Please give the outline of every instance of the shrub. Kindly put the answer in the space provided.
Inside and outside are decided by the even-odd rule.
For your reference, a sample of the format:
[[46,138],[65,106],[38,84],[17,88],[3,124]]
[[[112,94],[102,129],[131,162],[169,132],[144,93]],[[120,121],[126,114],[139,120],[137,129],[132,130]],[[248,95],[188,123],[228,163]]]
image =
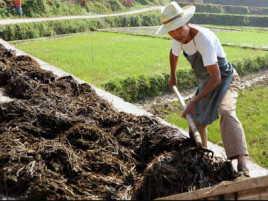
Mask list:
[[149,3],[148,0],[137,0],[135,1],[141,4],[145,5]]
[[6,8],[0,8],[0,18],[4,18],[9,17],[9,14]]
[[[133,101],[147,97],[151,97],[159,95],[169,90],[167,83],[169,79],[169,74],[163,73],[164,74],[159,74],[151,76],[147,76],[129,77],[119,80],[112,80],[105,83],[102,86],[105,90],[109,91],[119,96],[127,101]],[[187,89],[192,88],[197,85],[197,80],[194,76],[192,70],[188,69],[184,70],[179,69],[177,75],[179,82],[179,86],[178,84],[179,89]]]
[[159,12],[153,12],[149,15],[146,13],[141,14],[142,26],[152,26],[161,24],[160,16]]
[[101,2],[95,1],[89,1],[88,3],[87,1],[86,7],[88,12],[97,13],[107,13],[109,10],[107,6],[105,6],[105,4]]
[[263,69],[268,69],[268,54],[265,54],[267,55],[261,57],[259,56],[254,59],[249,59],[242,61],[235,62],[233,65],[235,69],[236,69],[239,75],[246,75],[251,73],[256,72]]
[[111,92],[118,91],[121,89],[117,86],[120,86],[117,82],[116,80],[111,80],[109,81],[104,84],[103,85],[103,86],[106,90]]
[[47,8],[45,5],[45,1],[41,0],[26,0],[24,1],[23,1],[22,5],[23,15],[25,15],[29,17],[36,17],[41,15],[45,13],[47,13],[46,7]]
[[123,6],[118,0],[111,0],[110,2],[111,6],[111,10],[114,11],[118,11],[123,10],[124,7]]
[[146,97],[148,92],[150,88],[150,83],[146,77],[144,76],[139,76],[137,81],[138,89],[138,98],[141,99],[144,97]]
[[162,91],[163,90],[159,90],[162,88],[161,85],[162,81],[161,83],[161,78],[159,74],[158,76],[156,76],[148,77],[149,82],[149,86],[148,95],[150,96],[161,95]]
[[135,100],[138,98],[138,90],[137,81],[135,77],[127,77],[127,78],[120,80],[121,90],[118,92],[121,97],[125,99],[124,100],[128,101]]
[[[91,0],[89,1],[83,0],[75,2],[71,1],[72,2],[66,1],[62,2],[57,0],[23,0],[22,5],[23,15],[27,17],[33,17],[63,15],[79,15],[90,12],[91,13],[109,13],[113,11],[117,11],[124,10],[125,7],[117,0],[112,0],[108,1],[104,0]],[[0,8],[0,17],[3,18],[9,17],[8,11],[4,8]]]

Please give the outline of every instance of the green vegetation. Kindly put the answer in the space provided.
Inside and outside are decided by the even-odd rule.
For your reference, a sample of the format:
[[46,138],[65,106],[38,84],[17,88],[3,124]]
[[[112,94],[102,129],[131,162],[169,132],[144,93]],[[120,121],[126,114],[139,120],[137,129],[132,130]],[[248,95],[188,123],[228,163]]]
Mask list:
[[268,48],[268,40],[264,40],[267,36],[268,32],[266,31],[237,31],[239,32],[232,31],[228,31],[226,32],[219,32],[215,34],[219,37],[219,38],[221,42],[226,44],[229,43],[236,45],[248,46],[257,47],[264,47]]
[[[26,17],[46,17],[51,16],[72,15],[82,15],[89,14],[90,10],[89,9],[89,5],[84,5],[78,2],[79,3],[63,3],[60,1],[50,0],[46,1],[42,0],[23,0],[22,2],[22,6],[23,16]],[[1,18],[14,17],[12,18],[17,17],[17,12],[15,9],[10,13],[7,12],[7,8],[9,7],[9,3],[10,2],[6,1],[6,8],[1,8],[0,17]]]
[[120,27],[143,26],[150,26],[160,24],[159,11],[151,11],[151,12],[129,15],[109,17],[102,18],[88,19],[79,19],[63,20],[49,21],[29,23],[15,24],[6,25],[0,26],[0,37],[5,40],[9,41],[12,40],[16,40],[29,39],[43,37],[52,36],[60,34],[72,33],[83,32],[108,27]]
[[[60,34],[83,32],[90,30],[112,27],[126,27],[149,26],[155,26],[161,24],[159,11],[153,11],[144,13],[129,15],[121,16],[109,17],[94,19],[73,19],[67,20],[49,21],[29,23],[14,24],[8,25],[4,25],[0,26],[0,36],[5,40],[18,40],[35,38],[42,37],[52,36]],[[215,24],[229,25],[227,24],[235,25],[239,25],[248,26],[252,25],[257,26],[267,26],[268,21],[266,16],[259,17],[253,16],[220,15],[218,14],[204,14],[196,13],[196,14],[191,22],[199,24]]]
[[[63,1],[53,0],[23,0],[22,3],[23,17],[49,17],[53,16],[74,15],[81,15],[98,14],[111,13],[129,10],[131,9],[132,5],[125,5],[124,2],[126,1],[116,0],[80,0],[76,2]],[[167,2],[167,0],[136,0],[136,4],[133,5],[133,8],[139,8],[143,7],[148,6],[163,4]],[[5,1],[7,6],[4,8],[0,8],[0,18],[12,17],[16,17],[17,15],[15,10],[10,14],[6,11],[9,6],[9,2]],[[131,2],[133,0],[128,0]]]
[[[18,48],[23,50],[66,71],[74,74],[84,80],[97,85],[112,78],[122,78],[128,75],[148,75],[152,72],[159,73],[164,72],[168,70],[168,53],[171,45],[170,41],[158,39],[153,39],[144,37],[132,36],[121,34],[91,32],[88,34],[75,35],[70,38],[63,38],[46,41],[36,41],[17,45]],[[184,61],[184,65],[186,65],[186,61]]]
[[[142,76],[135,77],[131,76],[124,79],[116,80],[112,80],[108,82],[103,85],[104,89],[113,93],[123,98],[128,101],[132,101],[146,97],[150,96],[161,95],[165,91],[167,91],[167,83],[169,78],[169,74],[163,73],[159,75],[155,74],[146,77]],[[235,62],[234,66],[240,75],[246,75],[258,71],[262,69],[268,69],[268,54],[262,57],[253,58],[249,59],[242,59],[242,61]],[[178,85],[179,89],[189,89],[197,86],[197,80],[194,74],[190,68],[183,69],[179,68],[177,72]]]
[[268,148],[268,135],[267,137],[268,129],[268,120],[267,116],[268,110],[268,94],[267,81],[263,86],[257,87],[253,87],[246,91],[241,91],[241,99],[238,103],[238,107],[237,111],[242,122],[245,130],[248,143],[249,147],[249,151],[252,157],[259,164],[267,168],[268,166],[268,156],[267,152]]
[[[268,109],[268,94],[267,81],[263,83],[258,86],[252,87],[248,89],[240,91],[237,106],[237,115],[243,125],[245,132],[250,155],[252,159],[254,159],[256,163],[264,167],[268,168],[268,152],[267,154],[268,146],[268,135],[267,137],[268,129],[268,115],[267,117]],[[169,122],[178,126],[184,129],[188,130],[188,126],[187,121],[183,118],[181,118],[181,111],[178,106],[177,109],[173,109],[173,111],[168,111],[164,118]],[[216,120],[213,124],[208,127],[208,140],[219,145],[223,146],[219,126],[219,120]],[[178,105],[179,102],[175,102],[171,105]],[[161,107],[161,110],[165,110],[165,107]]]
[[[169,77],[169,62],[168,58],[171,45],[171,41],[158,38],[145,37],[111,33],[95,32],[87,34],[78,34],[65,38],[59,38],[54,40],[42,41],[34,41],[17,45],[17,47],[72,74],[88,82],[98,86],[102,86],[107,90],[122,97],[126,100],[131,101],[149,96],[158,95],[167,90],[167,81]],[[256,50],[248,50],[240,48],[230,47],[226,47],[225,50],[228,56],[229,61],[233,63],[240,74],[247,74],[268,67],[268,57],[264,51]],[[197,85],[197,81],[193,74],[189,65],[182,55],[179,61],[178,74],[179,86],[182,88],[191,88]]]

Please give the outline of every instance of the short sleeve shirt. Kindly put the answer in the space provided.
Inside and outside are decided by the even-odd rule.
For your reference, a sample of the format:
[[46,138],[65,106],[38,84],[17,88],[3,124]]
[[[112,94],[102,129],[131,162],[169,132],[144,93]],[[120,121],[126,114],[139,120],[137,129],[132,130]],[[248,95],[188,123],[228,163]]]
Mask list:
[[181,43],[173,39],[172,49],[172,53],[176,56],[180,56],[178,55],[183,51],[189,56],[194,54],[198,51],[201,55],[203,60],[203,65],[206,66],[213,65],[217,63],[217,57],[221,57],[224,58],[226,57],[226,53],[225,53],[219,40],[215,34],[213,32],[206,28],[201,27],[194,25],[190,25],[193,27],[198,30],[198,32],[194,39],[194,41],[192,40],[186,44]]

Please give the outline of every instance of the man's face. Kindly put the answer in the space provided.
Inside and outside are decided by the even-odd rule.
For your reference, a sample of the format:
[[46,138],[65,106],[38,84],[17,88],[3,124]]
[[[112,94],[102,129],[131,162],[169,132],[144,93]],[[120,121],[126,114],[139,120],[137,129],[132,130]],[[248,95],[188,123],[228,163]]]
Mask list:
[[186,25],[188,24],[184,25],[172,31],[171,31],[167,33],[174,39],[181,43],[185,43],[188,37],[189,33],[189,27]]

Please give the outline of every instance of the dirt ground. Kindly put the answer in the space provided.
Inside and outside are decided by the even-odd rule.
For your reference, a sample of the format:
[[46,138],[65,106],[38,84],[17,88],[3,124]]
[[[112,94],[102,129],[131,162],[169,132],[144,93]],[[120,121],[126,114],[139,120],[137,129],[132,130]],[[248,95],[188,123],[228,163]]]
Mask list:
[[16,56],[14,52],[0,45],[0,89],[13,101],[0,103],[0,194],[9,197],[33,199],[129,199],[152,199],[177,193],[185,192],[214,185],[222,181],[235,179],[236,175],[229,161],[213,156],[213,154],[202,149],[195,149],[193,142],[179,133],[175,129],[161,124],[156,119],[145,116],[136,116],[121,112],[117,112],[108,102],[100,98],[89,85],[77,83],[71,76],[57,77],[51,72],[42,70],[37,62],[27,56]]

